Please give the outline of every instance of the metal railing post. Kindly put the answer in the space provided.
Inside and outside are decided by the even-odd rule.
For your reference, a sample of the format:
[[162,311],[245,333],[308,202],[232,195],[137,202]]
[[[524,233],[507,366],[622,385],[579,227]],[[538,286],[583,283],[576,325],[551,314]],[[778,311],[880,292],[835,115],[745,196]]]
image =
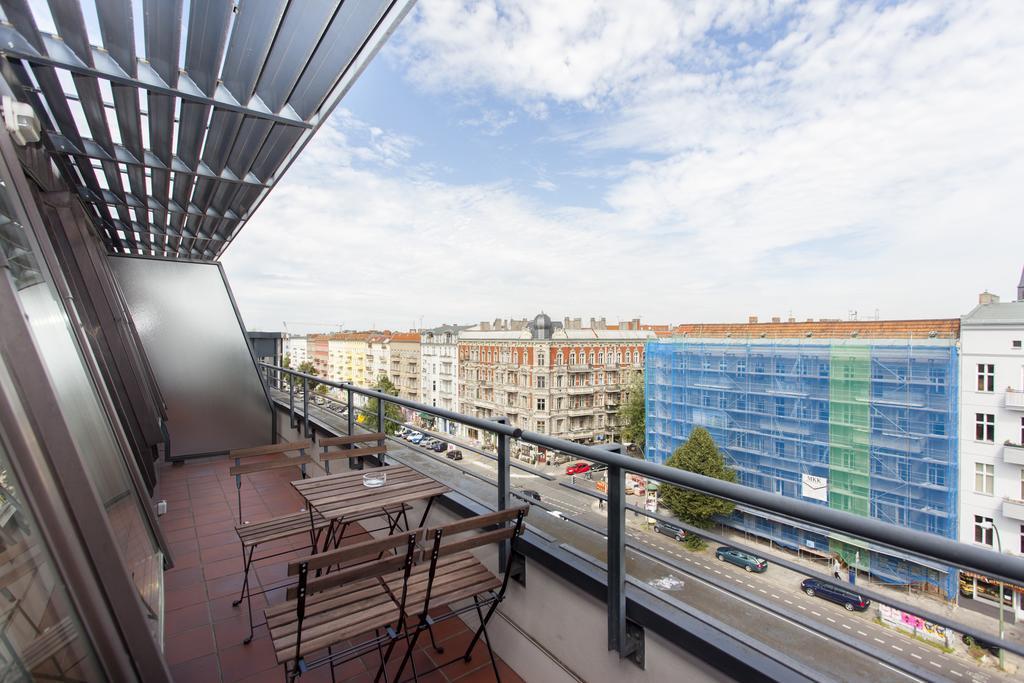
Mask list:
[[[385,401],[382,399],[378,399],[377,412],[377,419],[378,431],[386,434],[386,427],[384,419],[385,411]],[[386,465],[385,454],[383,451],[378,457],[379,462],[381,466]]]
[[608,623],[608,649],[619,651],[622,656],[625,642],[625,483],[622,468],[610,465],[607,471],[608,489],[607,548],[607,573],[608,595],[607,605]]
[[[511,477],[510,470],[509,437],[500,432],[496,433],[497,443],[497,511],[506,510],[510,505],[510,487]],[[499,567],[506,567],[511,544],[507,541],[503,541],[499,546]],[[500,424],[508,425],[510,420],[506,417],[499,417],[492,420]]]
[[308,438],[310,434],[309,429],[309,400],[308,379],[304,376],[303,379],[303,437]]
[[294,380],[294,378],[290,376],[289,383],[289,425],[292,430],[296,427],[295,414]]

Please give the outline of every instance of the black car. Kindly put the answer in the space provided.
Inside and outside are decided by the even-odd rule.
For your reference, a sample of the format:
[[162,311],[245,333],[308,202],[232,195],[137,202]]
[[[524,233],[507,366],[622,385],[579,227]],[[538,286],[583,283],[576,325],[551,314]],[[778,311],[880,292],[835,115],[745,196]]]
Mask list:
[[816,596],[843,606],[847,611],[866,611],[870,605],[870,601],[853,590],[831,583],[811,578],[807,578],[801,584],[801,588],[808,596]]
[[463,456],[461,450],[456,449],[454,450],[450,450],[446,452],[446,457],[453,460],[462,460]]
[[665,521],[657,520],[654,527],[654,532],[675,538],[676,541],[683,541],[687,534],[685,530],[680,527]]
[[434,451],[439,453],[444,452],[448,449],[448,444],[445,442],[439,440],[430,447]]
[[962,641],[969,647],[976,646],[989,652],[993,655],[998,657],[1000,653],[1000,648],[997,646],[987,641],[981,640],[967,634],[962,634]]
[[541,496],[538,491],[530,489],[523,489],[519,492],[523,497],[535,500],[539,502],[541,500]]

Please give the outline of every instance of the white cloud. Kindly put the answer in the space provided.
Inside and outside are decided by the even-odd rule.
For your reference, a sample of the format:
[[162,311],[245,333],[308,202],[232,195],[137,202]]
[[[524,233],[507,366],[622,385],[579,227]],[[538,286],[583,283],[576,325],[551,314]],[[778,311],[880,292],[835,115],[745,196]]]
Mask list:
[[[512,183],[448,185],[414,164],[417,142],[344,116],[318,137],[253,220],[226,259],[246,314],[310,304],[310,316],[322,305],[355,324],[467,321],[540,310],[615,316],[639,314],[665,321],[740,320],[748,313],[833,317],[853,308],[890,317],[956,316],[966,311],[982,288],[1009,293],[1024,255],[1024,126],[1020,124],[1024,103],[1024,3],[916,1],[880,7],[872,3],[607,3],[471,3],[424,0],[389,50],[407,65],[409,82],[428,90],[497,95],[536,119],[582,106],[597,113],[595,125],[560,139],[561,145],[616,154],[615,165],[578,168],[565,176],[604,179],[610,189],[587,207],[552,208],[517,193]],[[557,187],[543,176],[534,184],[558,198]],[[508,111],[490,102],[478,117],[482,129],[488,113]],[[294,224],[304,226],[282,246],[281,233]],[[295,292],[275,292],[274,282],[286,282]]]

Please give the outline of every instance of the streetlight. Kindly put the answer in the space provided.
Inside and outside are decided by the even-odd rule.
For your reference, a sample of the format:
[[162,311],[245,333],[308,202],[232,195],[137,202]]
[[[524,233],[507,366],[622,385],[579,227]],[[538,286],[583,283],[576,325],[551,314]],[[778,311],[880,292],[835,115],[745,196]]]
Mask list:
[[[1004,583],[1000,580],[999,601],[999,635],[1000,639],[1004,639]],[[1001,540],[998,529],[993,522],[984,522],[980,525],[983,530],[993,530],[997,544],[997,551],[1002,554]],[[1001,646],[999,649],[999,657],[1000,669],[1005,670],[1004,651]]]

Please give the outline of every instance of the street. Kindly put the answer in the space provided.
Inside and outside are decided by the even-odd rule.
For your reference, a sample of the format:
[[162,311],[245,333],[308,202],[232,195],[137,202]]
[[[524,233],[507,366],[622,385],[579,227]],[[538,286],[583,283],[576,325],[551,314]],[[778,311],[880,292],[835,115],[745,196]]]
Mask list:
[[[990,665],[979,665],[958,641],[950,654],[878,623],[874,606],[864,613],[848,612],[840,606],[806,595],[798,588],[803,576],[786,568],[772,564],[764,574],[746,573],[739,567],[715,560],[714,543],[701,552],[690,551],[674,539],[648,530],[641,517],[627,512],[627,569],[629,576],[658,590],[690,608],[710,616],[806,666],[840,681],[903,680],[997,681],[1009,677]],[[529,520],[530,527],[558,540],[564,549],[602,564],[606,555],[605,537],[606,519],[595,498],[561,485],[572,478],[564,474],[565,466],[525,472],[514,465],[511,473],[513,493],[526,488],[539,492],[541,498]],[[479,447],[453,438],[464,457],[456,462],[396,438],[389,447],[389,455],[451,485],[480,503],[493,506],[496,494],[496,461],[468,449]],[[592,485],[584,476],[576,476],[576,486]],[[344,422],[325,411],[322,420]]]

